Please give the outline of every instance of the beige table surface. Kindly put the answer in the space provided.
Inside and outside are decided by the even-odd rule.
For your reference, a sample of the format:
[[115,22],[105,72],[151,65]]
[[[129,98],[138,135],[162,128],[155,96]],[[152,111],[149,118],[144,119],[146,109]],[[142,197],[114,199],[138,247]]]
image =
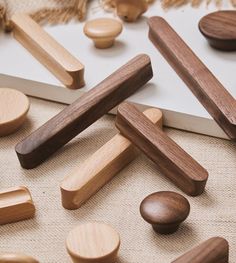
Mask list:
[[58,152],[49,160],[39,167],[33,170],[25,170],[21,168],[14,151],[15,144],[66,106],[35,99],[31,99],[32,103],[28,120],[24,127],[17,133],[8,137],[0,138],[0,189],[21,185],[27,186],[31,191],[37,210],[35,219],[24,221],[18,223],[0,226],[0,252],[20,251],[36,257],[42,263],[62,263],[71,262],[65,250],[65,239],[69,230],[78,224],[88,221],[103,221],[111,224],[120,232],[122,243],[118,263],[168,263],[187,250],[204,240],[214,236],[223,236],[230,242],[230,263],[236,263],[236,144],[228,141],[184,132],[170,129],[166,130],[169,135],[204,166],[208,169],[210,175],[206,190],[202,196],[195,198],[188,198],[191,204],[191,214],[186,222],[177,233],[167,236],[156,235],[148,224],[143,221],[139,213],[139,204],[146,195],[156,191],[167,190],[180,191],[162,175],[158,171],[153,163],[141,154],[137,159],[126,168],[111,182],[101,190],[80,209],[75,211],[68,211],[62,208],[61,204],[59,184],[63,177],[78,163],[82,162],[107,141],[117,132],[114,126],[114,116],[106,116],[101,119]]

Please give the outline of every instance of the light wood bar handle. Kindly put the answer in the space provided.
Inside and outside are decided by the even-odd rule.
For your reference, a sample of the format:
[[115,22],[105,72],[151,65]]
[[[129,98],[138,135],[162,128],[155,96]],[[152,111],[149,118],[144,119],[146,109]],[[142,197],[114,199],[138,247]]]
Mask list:
[[227,241],[223,238],[219,237],[214,237],[202,243],[198,246],[189,251],[172,262],[173,263],[228,263],[229,261],[229,245]]
[[30,169],[35,167],[44,161],[56,151],[89,126],[120,103],[134,93],[147,82],[152,78],[153,74],[150,59],[147,55],[139,55],[130,61],[95,87],[83,95],[73,103],[67,107],[57,115],[50,120],[41,127],[26,138],[16,146],[16,151],[22,167]]
[[182,79],[200,102],[219,125],[225,132],[231,140],[236,140],[236,101],[232,96],[201,61],[193,52],[181,38],[162,17],[151,17],[148,22],[150,27],[149,38],[166,59],[176,72]]
[[118,107],[116,125],[120,132],[149,157],[152,161],[156,163],[162,173],[174,182],[174,184],[187,194],[193,196],[200,195],[204,190],[208,175],[207,171],[180,147],[165,134],[161,129],[156,126],[141,113],[136,107],[129,103],[125,102]]
[[11,23],[13,24],[13,34],[16,39],[39,61],[67,87],[73,89],[77,89],[82,87],[85,85],[84,80],[84,66],[73,56],[61,45],[53,38],[28,15],[20,13],[15,13],[11,19]]
[[0,263],[39,263],[38,261],[31,257],[27,255],[19,253],[1,253],[0,256]]
[[[138,152],[131,142],[120,134],[117,134],[84,162],[80,164],[68,174],[62,182],[60,188],[61,188],[62,204],[65,209],[77,209],[101,188],[112,179],[112,178],[135,158]],[[162,126],[162,112],[157,109],[149,109],[144,112],[144,115],[161,128]]]

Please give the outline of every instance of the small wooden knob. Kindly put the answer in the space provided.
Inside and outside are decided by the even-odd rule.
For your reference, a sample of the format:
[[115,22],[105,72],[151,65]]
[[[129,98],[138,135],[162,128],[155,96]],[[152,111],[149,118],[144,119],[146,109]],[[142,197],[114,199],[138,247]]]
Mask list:
[[95,47],[102,49],[108,48],[112,46],[113,46],[116,37],[121,33],[123,28],[122,24],[118,21],[114,19],[106,18],[102,18],[98,19],[95,19],[87,22],[84,27],[84,32],[86,36],[90,38],[94,41]]
[[20,253],[3,253],[1,254],[0,255],[0,263],[39,263],[38,261],[31,257]]
[[16,131],[24,122],[26,118],[30,105],[28,98],[22,93],[16,90],[12,89],[4,88],[0,88],[0,136],[5,136],[10,134]]
[[157,192],[150,195],[145,198],[142,202],[140,206],[140,212],[145,221],[152,224],[153,228],[157,233],[164,234],[169,234],[173,233],[178,230],[179,226],[188,216],[190,212],[190,205],[187,199],[181,195],[173,192],[164,191],[162,192]]
[[80,225],[73,229],[69,234],[66,241],[67,250],[71,257],[74,263],[112,263],[116,262],[117,256],[118,251],[120,246],[120,238],[118,233],[110,226],[106,224],[102,223],[93,222]]
[[127,22],[133,22],[137,20],[141,15],[147,11],[148,7],[148,2],[145,0],[116,0],[115,3],[117,15],[122,19]]

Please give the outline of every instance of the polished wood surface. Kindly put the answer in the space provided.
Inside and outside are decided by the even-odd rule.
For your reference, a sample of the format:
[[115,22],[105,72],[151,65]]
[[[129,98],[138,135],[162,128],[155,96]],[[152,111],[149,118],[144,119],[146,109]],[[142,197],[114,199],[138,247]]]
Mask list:
[[16,39],[39,61],[52,73],[67,87],[73,89],[77,89],[82,87],[85,85],[84,80],[84,66],[62,46],[53,38],[41,27],[32,19],[28,15],[20,13],[15,13],[11,19],[11,23],[13,24],[13,34]]
[[94,41],[95,47],[102,49],[105,49],[110,47],[114,45],[115,40],[121,33],[123,29],[123,26],[121,22],[116,19],[106,18],[99,18],[97,19],[91,20],[87,22],[86,23],[84,27],[84,32],[86,36],[90,38]]
[[39,263],[38,261],[31,257],[27,255],[19,253],[0,253],[0,263]]
[[0,191],[0,225],[11,223],[31,218],[34,216],[35,212],[35,207],[31,197],[31,195],[29,191],[26,187],[15,187],[13,188],[5,189]]
[[72,259],[74,263],[115,263],[117,259],[117,255],[120,245],[120,238],[118,233],[110,226],[106,224],[97,222],[93,222],[91,223],[86,223],[78,226],[72,230],[69,234],[67,238],[66,243],[67,250]]
[[173,192],[165,191],[157,192],[150,195],[145,198],[142,202],[140,206],[140,212],[144,220],[151,224],[156,232],[162,234],[169,234],[173,233],[177,231],[181,223],[186,220],[190,212],[190,205],[187,199],[183,196],[177,193]]
[[151,79],[153,75],[150,59],[147,55],[138,55],[118,70],[95,87],[83,95],[77,100],[26,138],[16,146],[16,151],[22,167],[29,169],[33,168],[45,161],[50,156],[60,148],[85,129],[124,100],[134,93],[147,82]]
[[173,68],[182,79],[197,98],[222,129],[223,129],[230,139],[236,140],[236,100],[231,95],[208,69],[193,52],[180,37],[162,17],[151,17],[148,22],[150,27],[149,38],[166,59]]
[[228,263],[229,261],[229,245],[227,241],[223,238],[219,237],[214,237],[204,242],[178,258],[178,259],[175,260],[171,262],[174,263]]
[[30,105],[29,99],[22,93],[16,90],[7,88],[0,88],[0,136],[5,136],[17,131],[22,125],[25,122]]
[[228,11],[218,11],[207,15],[202,18],[199,23],[199,28],[201,32],[206,38],[211,46],[217,49],[219,49],[225,51],[236,51],[236,11],[230,10],[226,10]]
[[[131,142],[120,134],[117,134],[109,141],[88,158],[85,162],[81,163],[70,172],[61,183],[60,187],[63,207],[67,209],[77,209],[101,188],[107,183],[120,171],[132,161],[137,156],[138,152]],[[144,112],[145,116],[161,128],[162,126],[162,112],[157,109],[149,109]]]
[[125,102],[118,107],[116,125],[120,132],[149,157],[152,161],[156,163],[162,173],[170,179],[177,186],[183,191],[189,195],[196,196],[201,194],[204,190],[208,178],[208,174],[206,170],[189,155],[179,146],[166,135],[161,129],[156,126],[141,113],[136,107],[129,103]]

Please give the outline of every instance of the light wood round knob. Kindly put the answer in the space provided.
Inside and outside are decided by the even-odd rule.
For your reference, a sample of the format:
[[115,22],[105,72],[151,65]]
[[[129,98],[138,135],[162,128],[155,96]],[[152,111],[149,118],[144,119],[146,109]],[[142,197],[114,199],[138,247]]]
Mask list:
[[140,206],[140,212],[145,221],[146,221],[152,225],[154,230],[158,233],[163,234],[169,234],[173,233],[177,231],[180,225],[188,216],[190,212],[190,204],[186,198],[179,194],[174,192],[163,191],[161,192],[157,192],[150,195],[145,198],[142,202]]
[[116,0],[115,5],[116,3],[116,11],[118,16],[122,19],[127,22],[133,22],[137,20],[141,15],[147,11],[148,7],[148,2],[145,0]]
[[101,18],[99,19],[95,19],[87,22],[84,27],[84,31],[85,35],[93,40],[96,48],[103,49],[113,46],[116,37],[121,33],[123,28],[122,24],[118,21],[114,19],[106,18]]
[[93,222],[80,225],[73,229],[69,234],[66,241],[67,250],[72,259],[74,263],[112,263],[116,262],[117,256],[118,251],[120,246],[120,238],[118,233],[110,226],[106,224],[102,223]]
[[27,113],[29,109],[30,105],[28,98],[22,93],[16,90],[7,88],[0,88],[0,136],[5,136],[10,134],[16,131],[23,124],[26,119]]
[[2,253],[4,254],[0,254],[0,263],[39,263],[38,261],[31,257],[20,253]]

